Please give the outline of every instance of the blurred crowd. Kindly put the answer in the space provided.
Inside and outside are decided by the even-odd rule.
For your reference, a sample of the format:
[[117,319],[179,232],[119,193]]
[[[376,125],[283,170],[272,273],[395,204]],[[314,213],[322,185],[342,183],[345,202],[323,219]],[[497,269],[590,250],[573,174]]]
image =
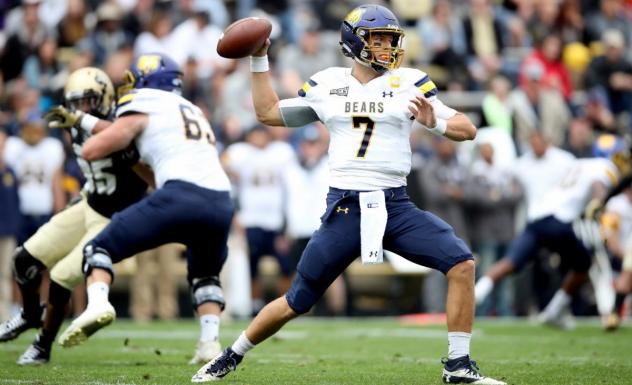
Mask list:
[[[296,130],[258,126],[252,105],[248,62],[223,59],[215,48],[224,28],[236,19],[249,16],[267,17],[273,24],[270,58],[273,76],[280,98],[294,97],[305,80],[325,67],[350,65],[339,52],[339,26],[346,13],[363,1],[285,0],[10,0],[0,1],[0,257],[0,303],[10,301],[12,250],[79,194],[83,179],[75,161],[68,134],[48,129],[41,117],[52,105],[61,104],[65,80],[71,71],[88,65],[102,68],[117,86],[123,83],[123,74],[135,55],[154,52],[168,53],[181,67],[184,74],[184,96],[202,108],[214,128],[225,165],[235,183],[239,212],[234,232],[243,234],[249,246],[251,286],[255,312],[263,300],[256,264],[262,255],[276,255],[280,268],[279,292],[285,288],[308,237],[318,224],[318,210],[324,207],[327,136],[323,126],[313,125]],[[426,71],[440,89],[439,99],[469,114],[480,129],[476,143],[460,145],[421,132],[413,134],[414,169],[409,178],[409,189],[417,204],[447,220],[477,253],[481,270],[502,256],[524,219],[524,204],[537,199],[558,179],[559,163],[575,157],[592,157],[592,145],[599,132],[630,136],[632,112],[632,0],[395,0],[379,2],[395,11],[406,31],[406,65]],[[492,302],[480,309],[481,314],[522,315],[546,304],[557,287],[560,266],[550,263],[556,259],[542,258],[533,268],[506,283]],[[423,311],[444,311],[445,281],[441,274],[430,273],[424,280]],[[347,309],[344,282],[339,282],[328,304],[330,314],[343,314]],[[165,290],[164,318],[172,318],[177,311],[172,290]],[[594,314],[594,304],[590,298],[579,299],[575,310],[581,314]],[[181,251],[173,247],[162,256],[150,257],[168,267]],[[133,312],[140,320],[150,317],[141,299]],[[264,206],[254,201],[265,195]],[[136,284],[140,291],[148,285]],[[137,299],[148,295],[137,292]]]

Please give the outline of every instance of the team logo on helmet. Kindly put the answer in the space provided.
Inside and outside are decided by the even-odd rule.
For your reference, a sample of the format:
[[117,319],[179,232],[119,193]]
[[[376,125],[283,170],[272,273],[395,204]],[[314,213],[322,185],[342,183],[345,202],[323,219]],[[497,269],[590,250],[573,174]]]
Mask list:
[[153,72],[159,68],[160,66],[161,57],[158,55],[143,55],[138,58],[137,63],[137,67],[140,73],[145,75]]
[[355,26],[361,19],[366,10],[366,8],[357,8],[353,10],[346,16],[345,21],[346,21],[353,26]]

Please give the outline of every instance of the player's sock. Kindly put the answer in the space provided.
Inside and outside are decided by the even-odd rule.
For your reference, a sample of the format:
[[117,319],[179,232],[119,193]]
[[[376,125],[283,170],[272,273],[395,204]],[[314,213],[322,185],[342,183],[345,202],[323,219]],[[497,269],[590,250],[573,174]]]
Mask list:
[[[46,305],[46,313],[40,337],[40,341],[46,342],[50,341],[52,343],[69,311],[69,302],[71,295],[71,291],[51,280],[49,287],[48,303]],[[41,347],[45,347],[50,351],[50,343],[48,346],[40,345]]]
[[87,287],[88,307],[98,306],[108,302],[109,287],[106,283],[102,282],[95,282]]
[[218,336],[220,323],[220,319],[217,315],[211,314],[206,314],[201,316],[200,317],[201,334],[200,341],[203,342],[210,341],[214,341],[218,340]]
[[245,331],[240,334],[240,335],[236,341],[235,341],[231,347],[232,350],[237,354],[241,356],[243,356],[250,350],[256,346],[246,337],[245,332]]
[[614,312],[615,312],[620,315],[621,314],[623,305],[625,300],[627,296],[627,294],[617,292],[616,294]]
[[448,332],[448,359],[450,360],[468,355],[469,355],[470,351],[470,347],[471,333],[461,332]]
[[571,301],[571,296],[566,293],[563,289],[559,289],[544,310],[544,313],[554,318],[558,316],[563,308],[569,305]]
[[484,276],[478,280],[475,286],[475,294],[476,304],[480,304],[484,301],[494,288],[494,282],[489,276]]

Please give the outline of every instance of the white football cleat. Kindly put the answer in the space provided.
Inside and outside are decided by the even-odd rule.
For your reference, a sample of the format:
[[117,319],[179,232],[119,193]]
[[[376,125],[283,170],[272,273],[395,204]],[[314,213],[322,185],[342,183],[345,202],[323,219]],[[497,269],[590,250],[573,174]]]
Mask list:
[[64,347],[71,347],[81,344],[97,331],[110,324],[115,320],[116,316],[115,308],[108,302],[101,307],[88,307],[79,317],[72,321],[70,325],[62,334],[57,341]]
[[545,311],[544,311],[537,316],[537,321],[540,325],[544,325],[559,329],[568,331],[575,329],[576,323],[573,315],[568,307],[564,307],[558,315],[553,315]]
[[222,352],[221,345],[218,341],[198,341],[196,348],[195,353],[193,357],[189,362],[190,365],[194,365],[206,363],[208,362],[217,356]]

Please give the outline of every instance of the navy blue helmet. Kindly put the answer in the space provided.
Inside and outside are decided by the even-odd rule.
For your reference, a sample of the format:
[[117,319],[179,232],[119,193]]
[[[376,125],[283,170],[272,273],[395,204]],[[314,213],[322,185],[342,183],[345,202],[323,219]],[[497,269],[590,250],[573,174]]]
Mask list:
[[125,84],[119,88],[119,97],[133,89],[148,88],[157,89],[180,94],[182,86],[182,72],[176,62],[165,54],[154,53],[156,54],[143,54],[134,59],[132,66],[125,74]]
[[[341,26],[341,39],[340,44],[344,55],[350,57],[364,65],[370,67],[379,73],[398,68],[403,58],[404,50],[402,50],[404,33],[395,15],[388,9],[379,5],[362,5],[351,11],[344,20]],[[388,50],[388,59],[380,58],[375,54],[378,49],[368,46],[372,34],[384,34],[392,36],[391,46]]]

